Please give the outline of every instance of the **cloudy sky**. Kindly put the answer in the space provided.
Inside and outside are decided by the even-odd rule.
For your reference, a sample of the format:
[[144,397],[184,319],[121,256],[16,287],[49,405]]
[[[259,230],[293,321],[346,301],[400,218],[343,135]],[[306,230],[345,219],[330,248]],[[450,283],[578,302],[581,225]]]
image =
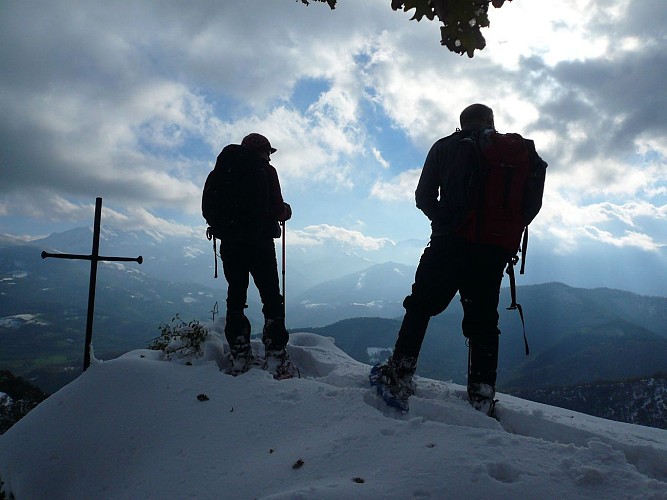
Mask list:
[[293,244],[333,242],[371,250],[411,239],[428,240],[429,222],[414,206],[414,189],[425,156],[432,143],[455,130],[461,109],[472,102],[483,102],[494,108],[497,128],[531,137],[549,166],[544,208],[534,223],[532,239],[541,251],[563,258],[585,251],[592,255],[647,256],[667,265],[667,97],[664,80],[667,70],[667,3],[663,0],[563,0],[556,2],[516,0],[490,12],[491,28],[483,30],[488,46],[471,60],[441,48],[438,23],[409,21],[411,13],[391,11],[389,0],[340,0],[335,11],[316,1],[307,6],[294,0],[111,2],[4,0],[0,14],[0,233],[29,238],[91,223],[95,196],[104,197],[104,223],[132,229],[148,228],[168,233],[201,232],[200,195],[203,182],[221,148],[253,131],[265,134],[279,151],[271,158],[279,173],[285,198],[295,209],[289,236]]

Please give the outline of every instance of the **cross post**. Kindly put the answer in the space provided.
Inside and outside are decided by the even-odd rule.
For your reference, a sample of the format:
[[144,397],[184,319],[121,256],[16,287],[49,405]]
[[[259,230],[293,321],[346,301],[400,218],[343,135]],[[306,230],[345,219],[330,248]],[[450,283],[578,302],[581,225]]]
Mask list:
[[87,317],[83,372],[90,366],[91,359],[90,354],[92,340],[92,331],[94,312],[95,293],[97,276],[97,265],[99,261],[134,261],[140,264],[143,262],[142,255],[136,258],[124,257],[111,257],[99,255],[99,243],[101,219],[102,197],[96,198],[92,253],[89,255],[83,255],[59,253],[50,253],[43,251],[41,254],[42,259],[50,257],[54,258],[84,260],[89,260],[91,264]]

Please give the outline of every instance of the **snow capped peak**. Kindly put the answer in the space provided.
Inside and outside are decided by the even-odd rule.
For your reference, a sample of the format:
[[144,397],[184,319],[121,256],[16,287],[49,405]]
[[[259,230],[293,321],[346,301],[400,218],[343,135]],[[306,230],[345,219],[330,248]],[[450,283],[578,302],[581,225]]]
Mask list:
[[363,272],[359,273],[356,285],[356,288],[359,289],[363,288],[364,284],[364,280],[366,276],[366,272]]

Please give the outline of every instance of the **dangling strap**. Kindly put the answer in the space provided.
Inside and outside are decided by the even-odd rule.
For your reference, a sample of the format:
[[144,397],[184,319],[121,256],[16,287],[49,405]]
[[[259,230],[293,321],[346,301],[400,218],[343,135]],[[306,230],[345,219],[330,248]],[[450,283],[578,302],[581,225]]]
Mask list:
[[214,278],[218,278],[218,270],[217,257],[218,255],[217,250],[216,239],[217,238],[213,237],[214,258]]
[[525,273],[526,256],[528,241],[528,225],[524,229],[521,247],[520,251],[522,256],[521,261],[522,261],[520,271],[520,275]]
[[521,319],[522,325],[526,356],[530,355],[529,354],[529,348],[527,340],[525,326],[523,310],[521,305],[517,303],[516,298],[516,287],[514,269],[514,265],[518,262],[518,257],[514,256],[509,262],[507,267],[506,272],[509,277],[510,282],[511,304],[506,310],[518,310]]
[[471,378],[471,347],[469,338],[466,338],[465,343],[468,348],[468,359],[467,380],[469,381]]
[[211,229],[209,226],[206,231],[206,235],[208,240],[212,240],[213,242],[214,254],[214,278],[218,278],[218,268],[217,259],[218,255],[217,250],[216,239],[214,235],[212,234]]

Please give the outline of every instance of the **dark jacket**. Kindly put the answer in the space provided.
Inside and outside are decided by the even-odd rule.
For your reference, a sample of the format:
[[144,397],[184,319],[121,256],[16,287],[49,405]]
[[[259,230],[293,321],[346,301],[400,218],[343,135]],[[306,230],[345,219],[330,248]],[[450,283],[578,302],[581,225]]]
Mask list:
[[263,233],[266,237],[277,238],[281,236],[281,230],[278,222],[284,222],[290,219],[292,214],[290,206],[284,202],[276,169],[267,161],[264,166],[267,176],[269,188],[269,204],[267,217],[263,225]]
[[424,164],[415,194],[416,206],[431,220],[432,236],[451,233],[460,223],[465,212],[465,181],[463,177],[463,172],[455,172],[453,167],[459,141],[469,135],[472,131],[458,131],[448,136],[440,139],[431,147]]
[[225,147],[218,156],[215,167],[207,178],[202,197],[202,213],[210,228],[209,232],[221,240],[255,241],[280,237],[281,233],[279,223],[291,218],[291,208],[284,202],[276,170],[268,161],[255,151],[240,145],[231,144]]
[[[462,161],[457,158],[459,144],[461,140],[477,132],[476,130],[457,130],[456,132],[437,141],[428,152],[415,194],[416,206],[431,220],[432,236],[450,234],[459,228],[470,209],[468,202],[470,186],[470,170],[456,166]],[[524,224],[528,225],[538,213],[541,207],[545,176],[547,164],[537,154],[533,141],[524,139],[531,156],[530,160],[533,166],[531,178],[527,180],[526,195],[523,207]]]
[[291,212],[283,199],[277,171],[270,163],[266,162],[265,167],[267,174],[269,186],[269,215],[272,220],[283,222],[287,220],[291,217]]

